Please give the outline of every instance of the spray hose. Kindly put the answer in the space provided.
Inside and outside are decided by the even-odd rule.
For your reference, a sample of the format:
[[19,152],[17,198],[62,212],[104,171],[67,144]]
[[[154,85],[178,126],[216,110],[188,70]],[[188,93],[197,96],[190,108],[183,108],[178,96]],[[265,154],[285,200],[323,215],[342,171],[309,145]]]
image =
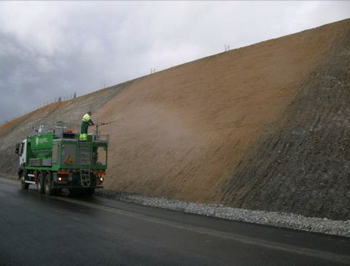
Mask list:
[[104,122],[98,123],[96,124],[100,126],[107,125],[117,122],[117,120],[113,120],[113,121]]

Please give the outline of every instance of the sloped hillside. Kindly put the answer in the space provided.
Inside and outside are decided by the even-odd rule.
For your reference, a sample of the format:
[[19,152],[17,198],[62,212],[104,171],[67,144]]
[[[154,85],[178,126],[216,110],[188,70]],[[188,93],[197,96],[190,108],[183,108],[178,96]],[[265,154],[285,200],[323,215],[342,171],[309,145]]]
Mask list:
[[244,208],[263,209],[277,211],[293,212],[311,216],[325,216],[337,219],[350,219],[350,74],[350,27],[348,27],[343,37],[332,45],[331,50],[326,62],[313,71],[303,85],[303,89],[293,100],[281,117],[273,131],[265,130],[251,147],[251,151],[247,153],[238,168],[233,171],[230,179],[221,190],[224,194],[222,198],[223,202],[227,204]]
[[307,215],[346,219],[350,219],[349,202],[347,149],[349,109],[347,105],[349,86],[349,44],[350,19],[318,28],[209,57],[150,75],[120,86],[128,88],[121,90],[112,88],[56,106],[50,106],[0,128],[1,153],[0,162],[1,171],[14,172],[16,163],[12,152],[14,143],[25,134],[28,126],[37,121],[60,120],[79,121],[81,114],[88,106],[94,110],[93,119],[115,122],[103,128],[104,133],[111,134],[108,175],[105,184],[114,190],[200,202],[224,203],[228,205],[247,208],[284,211],[290,211]]
[[[310,82],[315,78],[323,66],[328,66],[336,53],[341,57],[344,52],[340,48],[346,41],[346,36],[349,29],[349,20],[308,31],[210,57],[181,66],[138,80],[98,111],[98,117],[109,120],[118,119],[116,123],[105,129],[111,136],[113,147],[110,154],[113,162],[110,166],[110,174],[114,176],[107,181],[109,186],[117,190],[203,202],[225,203],[234,206],[275,210],[289,210],[286,205],[292,206],[300,198],[299,194],[290,195],[289,202],[279,202],[274,206],[261,203],[265,198],[256,195],[250,203],[243,204],[240,198],[251,199],[251,193],[263,193],[260,188],[274,194],[285,193],[278,185],[269,187],[257,187],[256,184],[266,182],[265,175],[255,175],[266,161],[274,162],[279,159],[279,150],[274,148],[258,155],[257,150],[265,136],[288,143],[275,133],[280,129],[282,121],[295,103],[311,86]],[[311,97],[305,104],[311,108],[315,105]],[[275,178],[279,175],[269,168],[267,172]],[[261,165],[256,164],[257,159],[249,156],[259,156]],[[287,170],[292,175],[288,178],[293,179],[295,175],[292,169]],[[295,154],[306,152],[302,147]],[[291,210],[301,213],[299,207]],[[324,214],[312,211],[312,215]],[[241,185],[236,187],[236,179]],[[276,179],[277,183],[286,181]],[[244,164],[246,170],[241,170]]]

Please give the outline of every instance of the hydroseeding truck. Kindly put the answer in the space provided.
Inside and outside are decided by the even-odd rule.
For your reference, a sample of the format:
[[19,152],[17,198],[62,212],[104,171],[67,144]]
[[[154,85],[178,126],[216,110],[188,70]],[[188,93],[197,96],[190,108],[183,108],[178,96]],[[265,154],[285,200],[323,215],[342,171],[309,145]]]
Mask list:
[[104,177],[107,167],[108,143],[108,135],[103,136],[99,134],[98,129],[99,124],[96,125],[96,131],[83,141],[79,140],[78,130],[72,130],[79,128],[73,125],[59,122],[54,125],[42,125],[38,128],[33,128],[33,133],[20,143],[16,144],[16,152],[19,156],[19,166],[18,175],[21,182],[22,189],[28,189],[30,185],[35,185],[39,193],[48,195],[59,194],[63,188],[69,189],[70,193],[78,194],[83,193],[88,195],[92,195],[96,188],[103,188]]

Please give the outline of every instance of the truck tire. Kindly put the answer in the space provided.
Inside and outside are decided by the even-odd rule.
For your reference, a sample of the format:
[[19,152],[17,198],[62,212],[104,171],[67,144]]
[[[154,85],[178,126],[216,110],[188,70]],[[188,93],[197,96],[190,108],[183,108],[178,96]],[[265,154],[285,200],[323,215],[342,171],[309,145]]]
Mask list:
[[54,189],[52,187],[52,182],[50,173],[48,173],[45,175],[44,184],[44,190],[46,195],[50,196],[54,194]]
[[44,180],[42,172],[40,172],[38,176],[38,179],[36,184],[37,186],[37,190],[40,194],[44,194]]
[[21,173],[20,179],[21,183],[21,189],[27,190],[29,187],[29,183],[25,183],[26,170],[22,170]]

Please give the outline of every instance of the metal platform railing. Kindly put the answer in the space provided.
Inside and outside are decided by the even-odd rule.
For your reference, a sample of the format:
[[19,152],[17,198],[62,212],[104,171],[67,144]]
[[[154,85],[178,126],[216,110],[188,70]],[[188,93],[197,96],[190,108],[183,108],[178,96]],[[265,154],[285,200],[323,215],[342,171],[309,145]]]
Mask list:
[[55,123],[47,123],[34,126],[33,126],[31,135],[35,135],[48,133],[53,132],[57,135],[65,133],[76,133],[76,134],[80,132],[80,126],[77,124],[71,123],[67,123],[60,121],[59,121]]

